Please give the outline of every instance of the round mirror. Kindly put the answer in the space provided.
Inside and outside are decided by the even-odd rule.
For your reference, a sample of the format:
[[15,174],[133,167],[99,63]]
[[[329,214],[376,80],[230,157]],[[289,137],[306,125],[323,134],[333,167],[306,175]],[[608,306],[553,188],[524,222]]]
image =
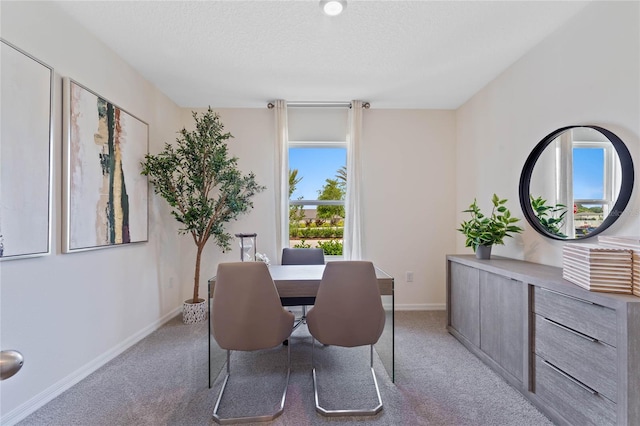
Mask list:
[[598,234],[615,222],[629,202],[633,187],[634,171],[631,155],[622,140],[613,133],[603,128],[595,126],[567,126],[554,131],[539,142],[526,160],[521,176],[519,190],[520,203],[526,220],[540,234],[559,240],[572,240],[590,237]]

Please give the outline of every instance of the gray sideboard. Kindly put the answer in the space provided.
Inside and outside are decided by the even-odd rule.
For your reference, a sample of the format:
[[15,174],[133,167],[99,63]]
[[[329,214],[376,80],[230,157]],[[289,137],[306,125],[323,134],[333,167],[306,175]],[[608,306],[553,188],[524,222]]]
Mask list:
[[590,292],[563,279],[561,268],[494,256],[489,260],[477,260],[474,255],[447,255],[447,328],[452,335],[520,392],[557,424],[578,425],[640,425],[640,297]]

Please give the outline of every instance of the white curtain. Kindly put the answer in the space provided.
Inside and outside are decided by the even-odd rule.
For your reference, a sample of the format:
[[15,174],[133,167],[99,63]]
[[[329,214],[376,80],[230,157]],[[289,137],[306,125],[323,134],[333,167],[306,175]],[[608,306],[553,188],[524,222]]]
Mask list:
[[289,217],[289,180],[288,157],[288,130],[287,107],[286,101],[282,100],[275,101],[276,117],[276,168],[275,172],[276,216],[276,252],[277,264],[281,264],[282,249],[289,246],[289,225],[288,221]]
[[362,225],[361,202],[361,168],[360,149],[362,134],[362,101],[352,101],[349,120],[349,136],[347,142],[347,183],[345,203],[345,210],[346,214],[344,228],[343,256],[345,260],[358,260],[362,259]]

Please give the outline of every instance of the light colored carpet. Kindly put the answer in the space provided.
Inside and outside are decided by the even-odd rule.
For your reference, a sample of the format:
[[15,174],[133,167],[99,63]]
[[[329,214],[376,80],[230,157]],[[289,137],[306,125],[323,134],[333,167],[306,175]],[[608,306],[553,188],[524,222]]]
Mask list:
[[[392,382],[375,354],[374,363],[384,405],[383,411],[374,417],[350,417],[326,418],[315,412],[311,371],[311,338],[304,326],[298,328],[290,340],[292,363],[285,413],[270,424],[297,426],[336,423],[344,425],[366,424],[385,425],[519,425],[545,426],[553,424],[518,393],[445,331],[446,313],[432,312],[396,312],[396,384]],[[22,426],[65,425],[107,426],[122,425],[214,425],[211,415],[224,375],[222,370],[212,389],[207,388],[207,324],[185,325],[177,317],[18,424]],[[222,403],[221,414],[248,415],[271,410],[278,404],[285,378],[286,346],[263,352],[232,354],[232,378]],[[348,349],[315,345],[322,403],[329,408],[370,407],[375,404],[375,393],[369,370],[369,348]]]

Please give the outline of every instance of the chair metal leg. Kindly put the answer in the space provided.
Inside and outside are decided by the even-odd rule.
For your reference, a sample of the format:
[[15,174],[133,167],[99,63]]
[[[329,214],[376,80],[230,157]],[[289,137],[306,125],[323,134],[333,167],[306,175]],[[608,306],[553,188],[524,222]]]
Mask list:
[[345,416],[370,416],[378,414],[383,408],[379,387],[373,367],[373,345],[370,345],[370,367],[376,391],[378,403],[373,409],[355,409],[333,410],[326,409],[320,406],[319,400],[315,365],[314,360],[315,337],[312,342],[312,370],[314,390],[315,402],[316,411],[324,416],[330,417]]
[[238,417],[230,418],[223,418],[218,415],[218,410],[228,381],[230,376],[230,350],[227,350],[227,372],[213,412],[213,417],[215,422],[222,425],[244,423],[272,421],[283,413],[290,375],[291,363],[291,355],[290,344],[287,351],[288,364],[286,381],[279,408],[275,413],[257,416]]
[[[296,330],[300,325],[305,324],[306,324],[306,306],[302,306],[303,311],[302,315],[300,318],[296,319],[293,327],[292,332]],[[284,346],[288,345],[288,339],[287,339],[282,342]]]
[[300,318],[296,318],[295,323],[293,329],[294,330],[302,324],[306,324],[306,315],[307,309],[306,311],[306,306],[303,305],[302,308],[302,314]]
[[[292,329],[292,333],[301,325],[306,323],[306,306],[303,306],[303,313],[301,317],[295,320],[294,325]],[[287,339],[282,342],[284,346],[288,345],[288,339]]]

